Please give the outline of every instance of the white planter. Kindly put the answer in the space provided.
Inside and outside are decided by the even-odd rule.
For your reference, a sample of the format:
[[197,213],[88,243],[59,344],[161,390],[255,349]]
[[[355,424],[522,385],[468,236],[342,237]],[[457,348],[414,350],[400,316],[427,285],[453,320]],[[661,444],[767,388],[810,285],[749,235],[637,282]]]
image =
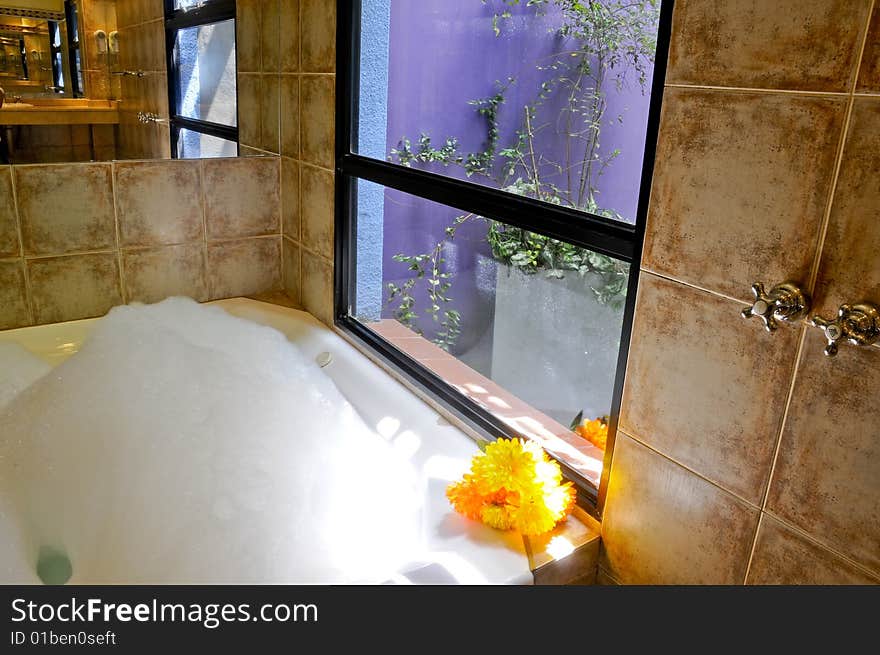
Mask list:
[[589,420],[610,412],[624,310],[600,304],[591,288],[601,283],[599,276],[591,273],[583,277],[568,270],[562,279],[548,277],[541,272],[529,276],[518,270],[499,266],[496,287],[491,376],[493,380],[529,404],[567,426],[580,410]]

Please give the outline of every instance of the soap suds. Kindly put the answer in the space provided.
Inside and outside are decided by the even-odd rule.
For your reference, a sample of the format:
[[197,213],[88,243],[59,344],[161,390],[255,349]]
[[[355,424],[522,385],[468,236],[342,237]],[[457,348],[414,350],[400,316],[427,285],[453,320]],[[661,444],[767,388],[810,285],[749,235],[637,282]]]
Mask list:
[[411,556],[421,539],[415,473],[384,440],[368,428],[326,375],[279,332],[179,297],[155,305],[118,307],[102,320],[81,351],[39,379],[0,411],[0,493],[21,527],[27,553],[48,547],[67,553],[74,569],[70,583],[332,583],[381,581]]

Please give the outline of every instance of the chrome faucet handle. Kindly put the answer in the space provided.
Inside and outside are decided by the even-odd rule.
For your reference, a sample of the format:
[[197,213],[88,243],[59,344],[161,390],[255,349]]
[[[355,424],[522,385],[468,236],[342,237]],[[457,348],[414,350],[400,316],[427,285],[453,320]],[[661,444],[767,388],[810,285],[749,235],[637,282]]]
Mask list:
[[779,321],[794,322],[806,316],[810,306],[810,299],[794,282],[784,282],[776,285],[767,293],[762,283],[757,282],[752,285],[752,290],[755,300],[751,306],[742,310],[741,315],[745,318],[757,317],[762,320],[767,331],[771,332],[777,330]]
[[824,319],[818,315],[811,317],[810,324],[823,329],[827,343],[824,352],[826,356],[833,357],[838,353],[838,342],[848,342],[857,346],[868,346],[880,340],[880,311],[872,304],[864,302],[855,305],[846,304],[840,305],[836,319]]

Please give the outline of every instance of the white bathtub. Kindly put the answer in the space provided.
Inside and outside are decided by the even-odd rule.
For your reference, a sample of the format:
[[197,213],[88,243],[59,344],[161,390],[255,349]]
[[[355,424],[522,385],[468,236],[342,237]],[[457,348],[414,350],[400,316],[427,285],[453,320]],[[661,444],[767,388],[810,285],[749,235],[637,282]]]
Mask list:
[[[473,441],[336,334],[305,312],[246,299],[239,298],[214,302],[233,315],[276,328],[283,333],[308,356],[314,358],[328,352],[332,359],[323,369],[367,423],[405,452],[424,481],[422,544],[413,552],[412,560],[393,581],[399,583],[532,584],[533,578],[522,539],[514,533],[502,533],[463,518],[452,512],[444,493],[448,482],[463,473],[477,448]],[[0,341],[16,342],[55,366],[76,352],[100,318],[0,332]],[[32,573],[14,569],[22,566],[20,554],[11,552],[10,524],[0,514],[0,582],[28,580]]]

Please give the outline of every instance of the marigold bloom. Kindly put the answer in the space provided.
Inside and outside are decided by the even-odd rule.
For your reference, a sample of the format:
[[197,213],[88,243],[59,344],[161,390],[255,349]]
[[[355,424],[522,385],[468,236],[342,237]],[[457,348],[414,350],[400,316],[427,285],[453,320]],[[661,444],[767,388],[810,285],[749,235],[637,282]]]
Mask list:
[[608,427],[607,423],[601,419],[596,419],[591,421],[584,420],[581,424],[575,427],[575,432],[602,450],[606,449],[608,433]]

